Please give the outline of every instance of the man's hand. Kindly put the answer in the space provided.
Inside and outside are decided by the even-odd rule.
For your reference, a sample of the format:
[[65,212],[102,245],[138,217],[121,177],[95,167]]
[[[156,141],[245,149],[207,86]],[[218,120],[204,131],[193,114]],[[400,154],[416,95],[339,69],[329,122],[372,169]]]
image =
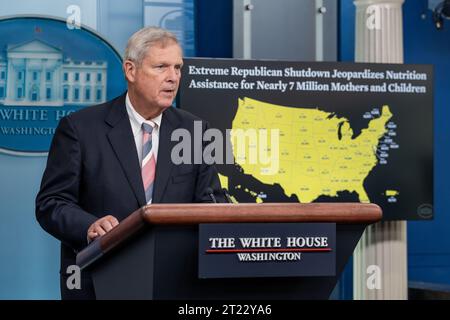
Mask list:
[[118,221],[114,216],[110,215],[101,218],[94,222],[88,229],[88,242],[92,241],[96,238],[103,235],[111,230],[120,223]]

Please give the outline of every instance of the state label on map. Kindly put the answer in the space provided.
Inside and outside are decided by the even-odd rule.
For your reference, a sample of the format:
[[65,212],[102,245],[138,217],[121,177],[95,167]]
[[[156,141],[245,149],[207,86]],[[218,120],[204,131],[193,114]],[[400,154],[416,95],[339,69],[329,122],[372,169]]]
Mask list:
[[195,114],[208,121],[211,127],[219,129],[230,142],[223,145],[223,152],[232,154],[233,163],[217,163],[221,181],[235,202],[371,202],[381,206],[385,220],[403,220],[432,219],[433,215],[433,118],[432,67],[427,65],[324,63],[312,63],[218,59],[185,59],[179,102],[180,107]]

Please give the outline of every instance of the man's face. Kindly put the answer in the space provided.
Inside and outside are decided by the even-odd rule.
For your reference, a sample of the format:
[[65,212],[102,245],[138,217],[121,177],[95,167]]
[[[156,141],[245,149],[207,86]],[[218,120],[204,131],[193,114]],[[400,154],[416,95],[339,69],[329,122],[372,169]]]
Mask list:
[[126,78],[131,82],[137,103],[141,105],[140,107],[152,114],[159,114],[167,108],[171,106],[178,90],[181,74],[181,68],[183,63],[182,58],[182,52],[180,46],[173,42],[168,42],[164,44],[156,44],[149,48],[145,57],[140,66],[136,65],[134,71]]

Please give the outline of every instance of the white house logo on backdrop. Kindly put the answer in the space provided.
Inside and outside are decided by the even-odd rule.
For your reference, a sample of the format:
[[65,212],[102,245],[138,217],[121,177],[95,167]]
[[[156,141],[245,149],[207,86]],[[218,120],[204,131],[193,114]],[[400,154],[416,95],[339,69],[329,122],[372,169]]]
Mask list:
[[0,20],[0,32],[5,35],[0,40],[0,152],[18,155],[44,155],[48,150],[53,134],[60,119],[70,113],[85,107],[101,103],[121,94],[126,89],[122,74],[120,57],[109,44],[92,32],[84,28],[71,30],[67,28],[65,21],[51,19],[26,17]]
[[63,60],[63,51],[40,40],[33,40],[26,43],[8,46],[6,50],[6,57],[1,57],[0,70],[0,103],[6,106],[50,106],[61,107],[66,104],[87,105],[106,101],[106,87],[107,61],[74,61],[70,59]]

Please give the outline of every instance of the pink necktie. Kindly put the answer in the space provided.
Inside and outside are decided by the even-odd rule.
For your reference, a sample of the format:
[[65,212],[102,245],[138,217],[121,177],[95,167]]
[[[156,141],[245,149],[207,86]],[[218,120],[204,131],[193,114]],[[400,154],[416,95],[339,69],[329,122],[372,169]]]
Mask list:
[[152,149],[152,139],[153,123],[152,125],[145,123],[142,124],[143,134],[143,140],[142,144],[143,146],[141,170],[143,182],[147,204],[151,202],[152,198],[153,188],[155,176],[155,172],[156,166],[154,153]]

